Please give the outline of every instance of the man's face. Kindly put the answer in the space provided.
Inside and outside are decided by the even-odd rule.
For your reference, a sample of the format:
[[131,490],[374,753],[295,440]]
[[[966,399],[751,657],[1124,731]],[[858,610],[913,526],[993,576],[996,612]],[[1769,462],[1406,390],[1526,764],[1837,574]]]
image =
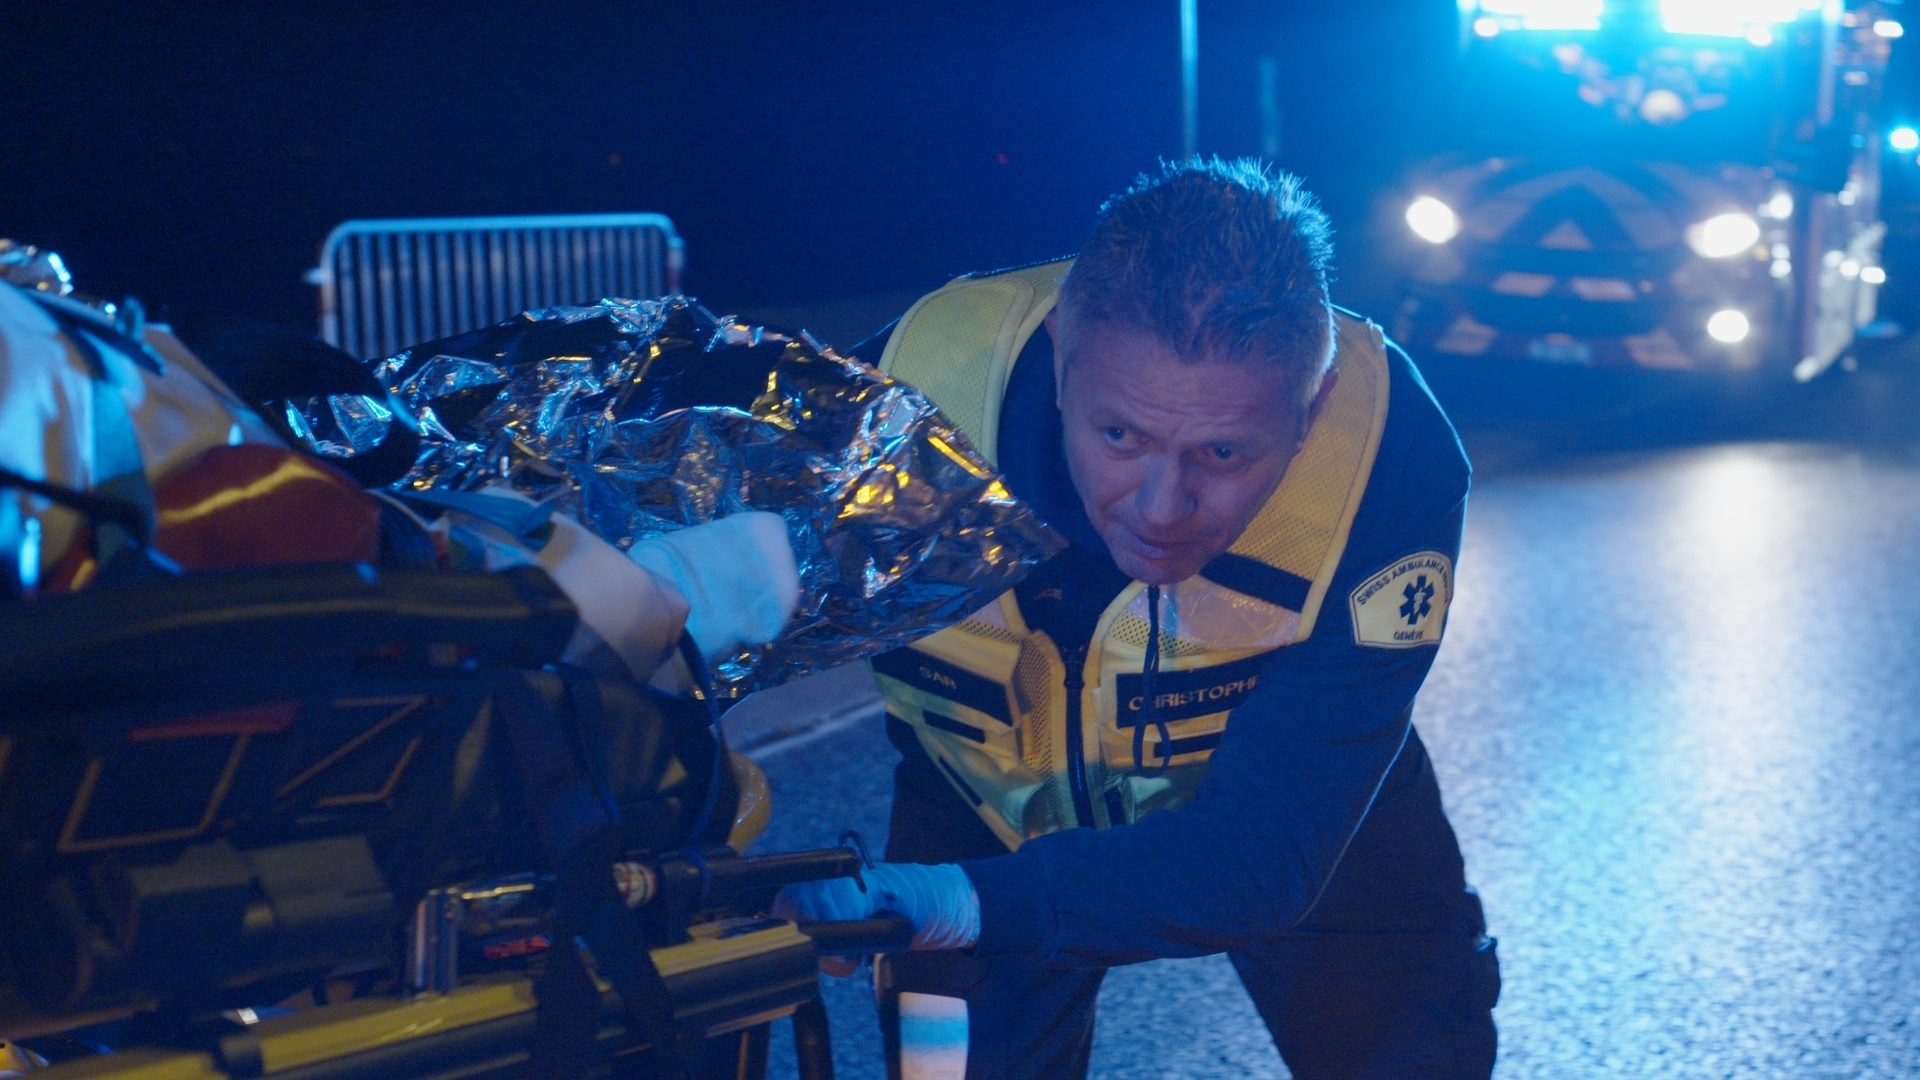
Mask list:
[[1170,584],[1188,579],[1236,540],[1279,484],[1299,445],[1298,412],[1282,368],[1264,363],[1184,362],[1148,333],[1094,324],[1080,329],[1069,344],[1056,338],[1056,382],[1070,473],[1088,515],[1120,569],[1146,584]]

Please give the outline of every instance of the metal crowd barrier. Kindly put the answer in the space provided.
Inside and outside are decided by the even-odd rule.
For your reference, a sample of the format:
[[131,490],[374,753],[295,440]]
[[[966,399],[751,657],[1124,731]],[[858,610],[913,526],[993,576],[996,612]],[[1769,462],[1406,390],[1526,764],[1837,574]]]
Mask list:
[[318,265],[306,278],[319,288],[320,336],[328,343],[364,359],[386,356],[417,343],[490,325],[526,310],[558,304],[588,303],[606,296],[641,298],[678,293],[685,248],[671,221],[661,214],[617,214],[467,218],[357,220],[338,225],[325,240]]

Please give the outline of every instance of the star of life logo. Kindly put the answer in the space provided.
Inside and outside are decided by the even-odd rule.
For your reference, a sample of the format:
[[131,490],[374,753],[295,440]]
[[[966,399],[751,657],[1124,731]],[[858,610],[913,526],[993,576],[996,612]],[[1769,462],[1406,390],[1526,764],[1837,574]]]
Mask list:
[[1425,551],[1406,556],[1364,581],[1349,597],[1355,640],[1357,644],[1390,648],[1406,648],[1435,644],[1441,640],[1447,608],[1451,598],[1453,570],[1451,560],[1441,552]]
[[1415,582],[1407,584],[1403,591],[1406,601],[1400,606],[1400,613],[1405,619],[1408,626],[1416,626],[1431,613],[1431,602],[1435,591],[1425,575],[1420,575]]

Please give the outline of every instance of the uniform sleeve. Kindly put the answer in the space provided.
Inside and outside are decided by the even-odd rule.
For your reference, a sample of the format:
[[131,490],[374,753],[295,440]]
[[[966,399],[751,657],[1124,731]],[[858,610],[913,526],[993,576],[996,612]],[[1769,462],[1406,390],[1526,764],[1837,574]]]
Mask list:
[[[1440,430],[1383,448],[1347,547],[1310,639],[1277,652],[1250,698],[1234,712],[1197,795],[1186,805],[1110,830],[1073,829],[1035,838],[1010,855],[963,863],[982,903],[978,955],[1022,955],[1047,962],[1099,966],[1218,952],[1285,933],[1307,914],[1326,885],[1408,736],[1412,702],[1434,659],[1437,643],[1398,644],[1368,625],[1357,635],[1350,599],[1387,579],[1397,608],[1402,585],[1394,568],[1438,554],[1450,565],[1457,558],[1466,502],[1466,465],[1451,431],[1413,374],[1410,389],[1432,412]],[[1407,602],[1431,602],[1418,588]]]

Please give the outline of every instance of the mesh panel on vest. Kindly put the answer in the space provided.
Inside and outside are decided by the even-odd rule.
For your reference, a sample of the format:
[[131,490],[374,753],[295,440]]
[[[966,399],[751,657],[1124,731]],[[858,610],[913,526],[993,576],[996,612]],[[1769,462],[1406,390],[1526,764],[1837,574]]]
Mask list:
[[1029,799],[1019,826],[1027,835],[1037,835],[1064,827],[1074,820],[1070,794],[1064,781],[1065,763],[1056,756],[1056,736],[1052,705],[1058,681],[1044,649],[1031,640],[1023,648],[1014,673],[1015,695],[1025,716],[1023,756],[1026,765],[1042,778],[1041,786]]
[[1016,665],[1014,687],[1018,705],[1026,721],[1026,743],[1022,749],[1026,764],[1044,774],[1052,772],[1055,766],[1051,717],[1051,672],[1041,649],[1025,646]]
[[[1144,654],[1150,629],[1146,621],[1124,611],[1111,622],[1109,630],[1109,638],[1133,646]],[[1166,632],[1164,623],[1161,638],[1161,649],[1163,658],[1169,655],[1176,657],[1202,655],[1206,653],[1205,648]]]
[[[980,362],[981,332],[986,331],[985,343],[989,350],[1019,287],[1019,282],[990,279],[969,283],[968,287],[940,292],[925,301],[922,309],[899,330],[900,339],[892,345],[895,358],[890,374],[922,391],[945,415],[976,441],[976,447],[991,461],[997,461],[996,448],[985,441],[985,417],[990,399],[996,409],[1000,396],[999,387],[989,388],[993,365]],[[973,337],[948,332],[956,325],[973,327]]]
[[1371,421],[1378,379],[1385,373],[1364,362],[1340,365],[1339,378],[1301,451],[1290,466],[1280,489],[1230,550],[1312,580],[1317,577],[1343,523],[1347,504],[1355,484],[1366,482],[1350,464],[1364,459],[1373,426]]
[[983,622],[969,620],[955,624],[954,629],[969,634],[990,640],[1011,644],[1018,644],[1020,639],[1009,630]]

